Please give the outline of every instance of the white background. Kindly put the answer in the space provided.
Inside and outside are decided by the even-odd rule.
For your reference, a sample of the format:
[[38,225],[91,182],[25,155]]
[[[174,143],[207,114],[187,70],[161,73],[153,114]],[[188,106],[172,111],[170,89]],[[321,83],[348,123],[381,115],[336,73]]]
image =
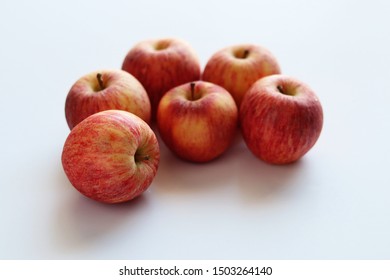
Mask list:
[[[0,258],[9,259],[390,259],[390,253],[390,147],[389,78],[390,52],[389,26],[390,2],[384,1],[157,1],[10,1],[0,2]],[[69,183],[63,171],[60,159],[63,145],[69,132],[64,115],[65,97],[71,85],[84,74],[101,68],[119,68],[127,51],[138,41],[169,36],[184,39],[196,49],[203,66],[214,52],[228,45],[249,42],[266,46],[278,59],[284,73],[294,76],[309,84],[317,93],[324,107],[324,127],[320,139],[311,151],[298,163],[286,166],[268,165],[253,157],[239,136],[225,155],[216,161],[203,165],[187,163],[177,159],[162,144],[160,168],[154,182],[145,194],[135,201],[119,205],[104,205],[83,197]]]

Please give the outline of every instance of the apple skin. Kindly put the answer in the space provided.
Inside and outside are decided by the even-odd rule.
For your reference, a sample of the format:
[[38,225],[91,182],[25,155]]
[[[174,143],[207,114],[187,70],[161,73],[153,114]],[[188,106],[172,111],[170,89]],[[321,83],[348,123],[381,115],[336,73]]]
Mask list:
[[162,98],[158,107],[157,116],[157,125],[161,138],[170,150],[179,157],[186,160],[194,162],[207,162],[212,160],[223,154],[231,144],[237,131],[238,123],[238,110],[234,101],[230,94],[224,88],[207,82],[199,81],[181,85],[168,91]]
[[245,141],[248,147],[254,155],[266,162],[273,164],[287,164],[298,160],[310,150],[316,142],[320,135],[323,124],[323,112],[321,104],[317,96],[309,86],[295,78],[284,75],[274,75],[265,77],[254,83],[245,95],[241,105],[239,114],[242,133]]
[[[127,111],[133,113],[143,119],[145,122],[150,123],[151,115],[151,108],[150,101],[146,92],[141,83],[135,78],[127,72],[117,69],[94,71],[82,77],[74,83],[67,96],[65,104],[65,115],[69,128],[73,129],[76,125],[89,116],[95,113],[106,110],[114,109]],[[101,76],[102,87],[99,83],[98,74],[102,75]]]
[[227,47],[215,53],[208,61],[202,75],[202,80],[217,84],[225,88],[233,97],[239,109],[244,95],[254,82],[261,78],[269,75],[282,73],[277,61],[273,54],[267,49],[259,45],[247,44],[241,44]]
[[157,172],[160,156],[159,146],[155,135],[147,123],[132,113],[119,110],[107,110],[90,116],[77,125],[69,134],[64,145],[62,155],[62,162],[63,168],[72,185],[82,194],[96,201],[107,203],[118,203],[128,201],[140,195],[149,187]]
[[162,38],[164,39],[148,40],[140,42],[130,49],[123,62],[122,69],[134,75],[142,84],[145,88],[150,98],[152,110],[152,118],[154,121],[159,101],[168,90],[185,83],[200,79],[201,71],[199,60],[194,51],[189,44],[181,40],[173,38]]

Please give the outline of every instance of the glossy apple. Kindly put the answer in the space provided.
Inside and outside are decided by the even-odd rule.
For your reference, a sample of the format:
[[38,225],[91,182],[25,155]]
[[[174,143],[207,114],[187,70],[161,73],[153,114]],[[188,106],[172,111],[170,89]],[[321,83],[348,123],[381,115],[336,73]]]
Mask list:
[[207,82],[199,81],[185,84],[172,89],[163,96],[158,107],[157,118],[157,126],[162,139],[171,151],[181,158],[195,162],[207,162],[221,155],[231,144],[237,129],[238,115],[238,111],[235,102],[229,93],[221,87]]
[[242,44],[228,47],[216,52],[208,61],[203,72],[202,79],[224,87],[229,92],[230,92],[239,108],[244,95],[254,82],[263,77],[274,74],[279,74],[281,70],[277,61],[273,54],[267,49],[261,46],[250,44]]
[[153,118],[154,119],[158,104],[161,98],[168,90],[185,83],[200,79],[201,72],[200,65],[198,58],[194,51],[189,44],[181,40],[170,38],[165,39],[149,40],[143,41],[135,45],[127,54],[122,65],[122,69],[134,75],[144,86],[150,98]]
[[306,84],[292,77],[283,75],[273,75],[261,79],[252,85],[246,94],[242,102],[239,114],[240,118],[242,134],[247,145],[253,154],[266,162],[274,164],[285,164],[293,162],[299,159],[311,149],[319,137],[323,126],[323,112],[321,104],[318,98],[311,88]]
[[118,203],[128,201],[138,196],[146,190],[150,185],[157,172],[160,156],[158,143],[154,133],[146,122],[132,113],[118,110],[107,110],[90,116],[74,127],[66,140],[62,154],[62,164],[65,172],[72,185],[80,192],[86,196],[97,201],[108,203]]
[[140,82],[127,72],[120,70],[112,69],[92,72],[79,79],[71,88],[67,96],[65,106],[65,113],[67,122],[70,129],[73,129],[76,125],[89,116],[95,113],[106,110],[115,109],[127,111],[135,114],[149,124],[151,116],[151,105],[147,94]]

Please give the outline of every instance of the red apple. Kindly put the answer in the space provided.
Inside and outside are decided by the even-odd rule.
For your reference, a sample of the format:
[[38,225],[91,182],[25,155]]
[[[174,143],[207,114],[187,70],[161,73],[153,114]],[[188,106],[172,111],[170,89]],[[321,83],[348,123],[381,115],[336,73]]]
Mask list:
[[146,122],[132,113],[119,110],[107,110],[90,116],[74,127],[66,140],[62,154],[62,164],[65,172],[72,185],[80,192],[86,196],[97,201],[108,203],[116,203],[128,201],[138,196],[148,188],[156,174],[159,162],[160,155],[158,143],[154,133]]
[[270,51],[261,46],[249,44],[244,44],[227,47],[221,50],[216,53],[210,58],[205,67],[202,77],[203,80],[211,82],[224,87],[233,97],[239,109],[244,95],[254,82],[263,77],[274,74],[279,74],[281,70],[276,59]]
[[200,79],[201,72],[199,60],[192,48],[185,42],[177,39],[167,38],[168,39],[149,40],[143,41],[135,45],[127,54],[122,65],[122,69],[134,75],[144,86],[150,98],[152,110],[152,117],[154,120],[158,104],[162,96],[169,90],[175,87],[188,82]]
[[195,162],[207,162],[221,155],[231,144],[236,131],[238,119],[238,111],[235,102],[229,93],[221,87],[207,82],[199,81],[185,84],[172,89],[163,96],[158,107],[157,116],[157,125],[162,139],[171,151],[181,158]]
[[323,126],[323,112],[321,104],[317,96],[309,86],[302,82],[294,78],[283,75],[273,75],[261,79],[252,85],[252,86],[245,95],[240,108],[240,118],[242,133],[245,141],[250,150],[258,157],[266,162],[274,164],[285,164],[293,162],[299,159],[311,149],[319,137]]
[[151,113],[151,105],[147,94],[140,82],[127,72],[120,70],[103,70],[93,72],[86,75],[79,79],[71,88],[66,98],[65,111],[66,118],[69,128],[73,129],[76,125],[89,116],[95,113],[106,110],[115,109],[127,111],[135,114],[141,118],[146,122],[150,123]]

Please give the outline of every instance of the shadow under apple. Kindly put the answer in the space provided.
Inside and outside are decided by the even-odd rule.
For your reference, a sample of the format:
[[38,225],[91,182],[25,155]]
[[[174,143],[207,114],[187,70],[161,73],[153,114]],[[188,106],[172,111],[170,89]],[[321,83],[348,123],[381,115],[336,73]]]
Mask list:
[[[55,219],[54,223],[54,241],[58,247],[62,248],[61,253],[71,257],[73,252],[78,251],[88,255],[88,248],[92,248],[101,242],[114,238],[116,232],[120,232],[123,227],[133,227],[137,220],[142,215],[138,215],[148,206],[148,199],[146,193],[128,202],[117,204],[106,204],[94,201],[80,194],[76,193],[65,198],[61,206],[59,205],[57,215],[54,215]],[[69,182],[69,188],[72,188]]]
[[163,144],[161,144],[161,160],[159,170],[155,180],[155,186],[153,190],[159,194],[185,196],[190,196],[199,193],[204,193],[210,191],[219,191],[222,193],[224,188],[234,186],[236,195],[244,204],[251,203],[261,203],[274,197],[279,193],[289,188],[294,186],[296,180],[304,175],[305,165],[305,160],[303,159],[291,164],[285,165],[274,165],[268,164],[255,157],[247,148],[240,134],[238,133],[231,147],[220,157],[210,162],[201,164],[193,163],[182,160],[177,157]]
[[239,169],[237,173],[240,197],[244,203],[251,204],[265,203],[271,201],[279,196],[284,192],[294,191],[298,191],[303,185],[297,185],[296,182],[304,182],[305,170],[307,166],[304,158],[299,160],[296,162],[284,165],[274,165],[262,161],[256,157],[245,147],[245,143],[241,143],[247,151],[241,155]]
[[219,157],[209,162],[203,163],[195,163],[181,159],[171,152],[161,140],[160,143],[160,153],[161,153],[159,169],[155,178],[153,191],[158,194],[169,195],[189,196],[199,193],[203,193],[219,189],[223,189],[226,185],[230,184],[235,172],[234,156],[234,152],[232,152],[237,144],[238,144],[236,139],[231,147],[223,154]]

